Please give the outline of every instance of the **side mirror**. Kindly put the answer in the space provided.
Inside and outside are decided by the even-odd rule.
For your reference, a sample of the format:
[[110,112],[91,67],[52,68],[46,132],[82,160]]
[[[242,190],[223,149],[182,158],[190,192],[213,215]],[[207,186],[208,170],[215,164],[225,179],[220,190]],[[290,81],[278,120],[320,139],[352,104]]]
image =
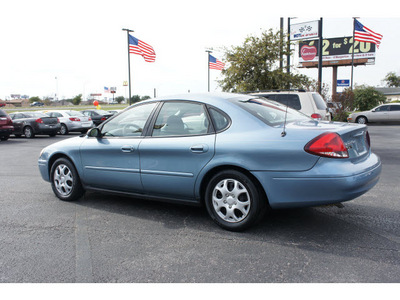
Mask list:
[[86,134],[90,137],[100,138],[102,137],[101,134],[101,130],[100,132],[99,128],[95,127],[91,129],[90,129],[88,133]]

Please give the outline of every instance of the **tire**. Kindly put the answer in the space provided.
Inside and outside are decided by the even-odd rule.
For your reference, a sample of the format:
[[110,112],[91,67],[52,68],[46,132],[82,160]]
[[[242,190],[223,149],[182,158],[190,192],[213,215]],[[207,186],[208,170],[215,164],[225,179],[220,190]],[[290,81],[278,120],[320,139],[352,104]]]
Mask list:
[[61,124],[60,133],[62,135],[67,135],[69,132],[67,126],[65,124]]
[[28,138],[34,138],[35,136],[34,132],[32,128],[33,127],[27,126],[25,128],[24,126],[23,132],[25,137]]
[[356,121],[358,124],[367,124],[367,122],[368,122],[366,117],[362,116],[361,116],[357,118]]
[[1,139],[1,141],[7,141],[9,138],[9,136],[2,136]]
[[53,191],[58,198],[64,201],[73,201],[78,199],[84,194],[84,190],[81,184],[80,179],[75,167],[68,159],[64,158],[59,158],[52,165],[50,174],[51,178],[51,183]]
[[210,216],[216,224],[225,229],[232,231],[241,231],[247,229],[261,219],[265,213],[267,206],[267,198],[257,185],[253,183],[251,179],[246,175],[236,170],[224,170],[214,175],[209,182],[206,189],[205,202],[207,210]]

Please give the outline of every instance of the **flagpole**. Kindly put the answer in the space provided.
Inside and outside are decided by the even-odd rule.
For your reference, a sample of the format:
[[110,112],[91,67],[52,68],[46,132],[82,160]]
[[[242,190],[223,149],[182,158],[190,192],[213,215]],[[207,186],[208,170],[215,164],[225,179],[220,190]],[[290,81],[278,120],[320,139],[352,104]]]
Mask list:
[[353,17],[353,41],[352,52],[352,56],[351,73],[351,92],[353,89],[353,77],[354,61],[354,56],[355,40],[355,21],[357,17]]
[[130,64],[130,59],[129,42],[129,32],[134,32],[133,30],[127,29],[122,29],[122,30],[127,32],[127,39],[128,57],[128,74],[129,96],[129,105],[131,105],[131,81]]
[[213,51],[209,50],[204,51],[208,53],[208,62],[207,66],[208,70],[208,92],[210,92],[210,53],[213,53],[211,52]]

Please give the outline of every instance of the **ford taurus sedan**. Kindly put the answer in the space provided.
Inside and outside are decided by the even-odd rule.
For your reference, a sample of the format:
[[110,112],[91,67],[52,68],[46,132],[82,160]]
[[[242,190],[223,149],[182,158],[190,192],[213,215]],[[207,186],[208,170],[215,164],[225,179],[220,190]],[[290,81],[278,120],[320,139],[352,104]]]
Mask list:
[[38,161],[40,172],[44,180],[50,182],[55,195],[62,200],[69,201],[79,199],[86,190],[115,193],[150,199],[172,201],[188,204],[205,205],[210,216],[220,227],[236,231],[243,230],[256,223],[269,209],[314,206],[338,203],[356,198],[371,189],[378,181],[381,170],[380,158],[371,152],[369,134],[365,125],[316,121],[294,110],[275,102],[253,96],[224,93],[218,94],[194,94],[149,100],[138,103],[89,131],[87,135],[65,140],[43,148]]

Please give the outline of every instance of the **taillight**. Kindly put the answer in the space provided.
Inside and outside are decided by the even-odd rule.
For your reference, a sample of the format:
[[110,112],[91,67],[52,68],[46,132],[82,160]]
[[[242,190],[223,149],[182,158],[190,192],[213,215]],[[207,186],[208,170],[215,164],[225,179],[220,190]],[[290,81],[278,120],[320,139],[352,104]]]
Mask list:
[[60,123],[60,121],[58,117],[57,119],[57,123]]
[[339,158],[348,158],[349,156],[347,149],[343,141],[340,136],[336,133],[331,132],[327,132],[320,135],[312,140],[305,146],[304,150],[309,153],[312,154],[324,157]]
[[43,124],[44,123],[42,119],[40,118],[39,118],[34,121],[37,123]]
[[101,121],[105,121],[107,118],[106,117],[102,117],[101,120]]
[[80,119],[76,117],[70,117],[69,120],[74,121],[80,121]]
[[90,117],[89,116],[88,121],[92,121],[92,118]]
[[313,113],[311,116],[311,118],[315,119],[320,120],[322,119],[321,115],[317,113]]

